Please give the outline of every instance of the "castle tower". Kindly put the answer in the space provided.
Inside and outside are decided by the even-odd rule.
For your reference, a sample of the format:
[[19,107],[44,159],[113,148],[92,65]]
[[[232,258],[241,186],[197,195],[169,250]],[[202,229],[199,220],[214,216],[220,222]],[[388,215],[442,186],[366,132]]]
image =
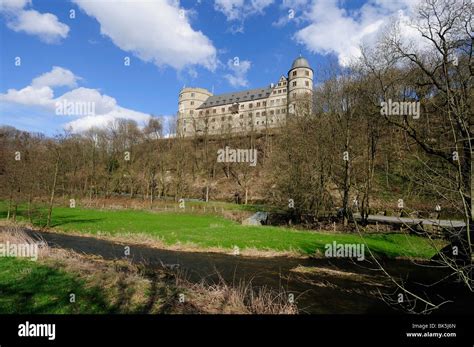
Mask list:
[[288,114],[294,114],[297,107],[299,108],[303,107],[308,109],[311,113],[312,107],[313,85],[313,71],[308,62],[304,57],[301,56],[294,60],[291,68],[288,73]]
[[204,125],[203,119],[199,117],[196,109],[204,103],[213,94],[206,89],[202,88],[184,88],[180,91],[178,105],[178,125],[177,134],[180,134],[184,136],[190,136],[203,129]]

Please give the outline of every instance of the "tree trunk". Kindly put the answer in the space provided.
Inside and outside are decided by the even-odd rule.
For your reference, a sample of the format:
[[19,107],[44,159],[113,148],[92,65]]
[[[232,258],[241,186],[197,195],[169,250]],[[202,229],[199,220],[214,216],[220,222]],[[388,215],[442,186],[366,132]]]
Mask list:
[[59,165],[60,157],[58,153],[55,166],[55,171],[54,175],[53,182],[50,199],[48,214],[46,227],[50,227],[51,223],[52,212],[54,200],[55,191],[56,187],[57,179],[59,169]]

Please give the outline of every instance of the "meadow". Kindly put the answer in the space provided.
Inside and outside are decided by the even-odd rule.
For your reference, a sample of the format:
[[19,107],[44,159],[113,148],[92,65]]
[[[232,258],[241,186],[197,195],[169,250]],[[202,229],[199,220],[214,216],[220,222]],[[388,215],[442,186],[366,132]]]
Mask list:
[[[119,210],[55,207],[53,211],[51,230],[63,232],[77,232],[90,235],[111,236],[144,236],[159,241],[166,246],[181,245],[202,249],[221,249],[230,251],[237,246],[240,250],[251,249],[259,251],[272,251],[276,253],[290,253],[305,256],[324,254],[324,246],[333,242],[345,244],[363,243],[374,253],[392,258],[401,257],[430,259],[436,252],[436,248],[442,247],[443,241],[433,242],[423,237],[398,233],[363,234],[363,238],[358,233],[332,233],[317,231],[302,231],[284,227],[262,226],[243,226],[236,222],[214,214],[199,214],[187,212],[157,212],[142,210]],[[32,219],[32,224],[41,227],[45,225],[46,209],[38,209]],[[28,221],[26,206],[20,205],[17,214],[17,221]],[[0,202],[0,218],[7,218],[7,203]]]

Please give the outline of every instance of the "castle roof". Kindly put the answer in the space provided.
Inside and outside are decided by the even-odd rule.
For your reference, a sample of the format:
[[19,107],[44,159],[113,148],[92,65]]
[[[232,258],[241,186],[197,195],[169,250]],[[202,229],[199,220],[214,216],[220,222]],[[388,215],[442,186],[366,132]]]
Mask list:
[[234,92],[217,95],[209,96],[204,103],[200,105],[197,109],[201,109],[229,104],[249,101],[267,98],[271,93],[274,87],[268,86],[269,87],[260,88],[238,92]]
[[310,68],[310,66],[308,62],[304,57],[301,56],[294,60],[294,61],[292,65],[291,69],[304,67],[305,68]]

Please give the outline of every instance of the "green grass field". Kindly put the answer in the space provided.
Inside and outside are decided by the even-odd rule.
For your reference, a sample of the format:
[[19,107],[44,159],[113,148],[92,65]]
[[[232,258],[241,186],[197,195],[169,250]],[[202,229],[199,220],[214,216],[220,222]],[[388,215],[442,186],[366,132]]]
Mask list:
[[[106,313],[111,310],[102,298],[101,291],[97,288],[87,288],[82,281],[75,278],[72,274],[43,265],[30,260],[1,257],[0,262],[0,314],[39,314],[43,313],[56,314],[89,313]],[[75,294],[78,299],[74,304],[69,301],[71,292]]]
[[[169,245],[176,244],[192,245],[204,248],[211,248],[215,247],[229,249],[237,246],[241,249],[251,248],[263,251],[291,251],[306,255],[314,254],[318,249],[324,253],[324,244],[335,242],[340,243],[357,243],[364,242],[372,251],[391,257],[403,256],[407,257],[430,258],[436,253],[429,240],[417,236],[397,234],[369,234],[362,239],[356,234],[332,234],[319,232],[299,231],[286,228],[265,226],[261,227],[243,226],[237,223],[218,216],[197,214],[165,212],[158,213],[136,210],[104,210],[60,207],[55,207],[53,211],[52,228],[63,231],[75,231],[93,235],[99,233],[109,235],[142,234],[156,238]],[[42,217],[33,218],[33,223],[40,226],[45,226],[46,211],[42,211]],[[25,206],[20,206],[17,220],[27,220]],[[0,218],[6,218],[7,206],[5,202],[0,202]]]

